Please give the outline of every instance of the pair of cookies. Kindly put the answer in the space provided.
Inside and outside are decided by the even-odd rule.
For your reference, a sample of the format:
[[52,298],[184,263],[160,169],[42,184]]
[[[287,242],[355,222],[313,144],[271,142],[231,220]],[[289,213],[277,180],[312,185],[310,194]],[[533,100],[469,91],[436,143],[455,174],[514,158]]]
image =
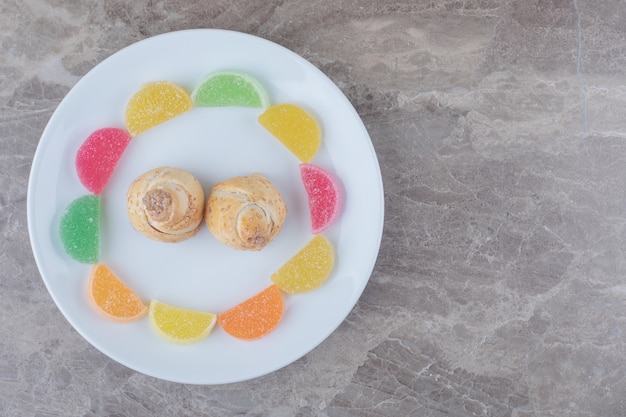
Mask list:
[[154,240],[166,242],[180,242],[193,236],[199,231],[203,217],[210,231],[220,242],[237,249],[260,250],[272,241],[279,232],[286,218],[287,208],[281,195],[268,179],[258,173],[237,177],[218,183],[213,187],[205,206],[205,195],[201,184],[193,175],[182,169],[170,167],[160,167],[144,173],[131,184],[127,193],[128,213],[132,225],[137,231]]

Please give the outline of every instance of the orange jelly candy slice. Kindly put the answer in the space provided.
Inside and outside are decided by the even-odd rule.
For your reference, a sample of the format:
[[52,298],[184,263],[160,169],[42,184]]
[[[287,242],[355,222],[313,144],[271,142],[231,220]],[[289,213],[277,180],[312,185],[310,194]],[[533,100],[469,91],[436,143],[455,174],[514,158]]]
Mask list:
[[264,113],[259,116],[258,120],[260,124],[280,141],[297,157],[303,162],[309,162],[315,156],[319,149],[321,142],[321,137],[320,128],[314,118],[301,108],[292,104],[280,104],[268,108]]
[[136,136],[145,131],[175,117],[192,109],[194,104],[189,94],[186,90],[170,82],[155,82],[144,85],[130,100],[125,113],[127,130],[132,136]]
[[272,285],[261,292],[232,308],[218,315],[218,322],[224,331],[236,338],[247,340],[252,340],[260,338],[266,335],[275,329],[282,317],[284,309],[284,303],[282,294],[276,286]]
[[129,322],[137,320],[141,318],[148,312],[148,308],[136,294],[128,287],[104,264],[97,264],[93,266],[89,279],[87,290],[88,298],[91,305],[99,314],[108,319],[117,322]]

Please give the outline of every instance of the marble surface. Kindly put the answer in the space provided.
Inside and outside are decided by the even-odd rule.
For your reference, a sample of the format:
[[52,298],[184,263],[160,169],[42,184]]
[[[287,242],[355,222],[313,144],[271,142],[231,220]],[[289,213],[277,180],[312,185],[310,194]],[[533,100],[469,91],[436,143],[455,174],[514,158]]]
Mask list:
[[[624,0],[448,0],[380,2],[372,0],[332,1],[194,1],[0,0],[0,288],[0,416],[434,416],[626,416],[626,257],[626,17]],[[182,385],[141,375],[111,360],[83,340],[61,315],[42,282],[30,249],[26,217],[27,184],[31,162],[44,126],[64,95],[91,68],[118,49],[155,34],[200,27],[237,30],[272,40],[302,55],[328,75],[348,97],[366,124],[379,159],[385,188],[386,220],[380,253],[368,286],[349,317],[326,341],[300,360],[274,373],[245,382],[215,386]]]

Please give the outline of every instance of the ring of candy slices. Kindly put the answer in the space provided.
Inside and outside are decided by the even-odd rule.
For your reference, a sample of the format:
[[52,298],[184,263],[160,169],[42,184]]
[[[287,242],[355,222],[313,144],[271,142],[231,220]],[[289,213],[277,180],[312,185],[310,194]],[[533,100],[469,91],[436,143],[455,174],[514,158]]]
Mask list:
[[[330,172],[311,162],[321,146],[321,134],[317,121],[301,107],[290,103],[271,106],[265,89],[255,78],[246,73],[237,71],[222,71],[210,74],[202,80],[191,94],[181,87],[171,82],[155,82],[144,85],[130,99],[126,108],[126,128],[107,127],[95,130],[81,145],[76,155],[76,172],[79,180],[91,194],[80,197],[70,203],[61,218],[60,237],[66,253],[76,261],[93,265],[88,281],[87,291],[90,304],[105,318],[118,322],[128,322],[138,320],[148,314],[150,323],[157,334],[174,343],[193,343],[208,337],[217,322],[230,335],[243,340],[253,340],[266,335],[277,326],[283,314],[284,294],[299,294],[317,289],[328,279],[334,267],[334,251],[330,242],[320,234],[337,220],[342,204],[338,181]],[[189,310],[153,299],[148,305],[106,265],[100,262],[100,205],[106,185],[127,147],[143,132],[197,107],[220,107],[225,106],[253,107],[261,111],[257,121],[300,160],[300,174],[308,199],[313,238],[270,277],[271,283],[265,290],[229,309],[220,313]]]

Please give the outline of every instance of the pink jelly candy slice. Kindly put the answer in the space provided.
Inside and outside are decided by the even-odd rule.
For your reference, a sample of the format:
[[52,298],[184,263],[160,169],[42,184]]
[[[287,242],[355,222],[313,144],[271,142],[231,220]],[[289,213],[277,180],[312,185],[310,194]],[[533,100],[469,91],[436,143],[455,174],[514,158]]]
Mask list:
[[332,174],[318,166],[311,164],[300,164],[301,177],[307,193],[311,219],[312,232],[317,235],[330,227],[338,217],[341,209],[341,196],[339,184]]
[[92,133],[81,146],[78,151],[76,157],[76,168],[78,176],[82,184],[90,191],[96,195],[99,195],[109,180],[123,153],[132,138],[130,134],[123,129],[115,128],[103,128]]

